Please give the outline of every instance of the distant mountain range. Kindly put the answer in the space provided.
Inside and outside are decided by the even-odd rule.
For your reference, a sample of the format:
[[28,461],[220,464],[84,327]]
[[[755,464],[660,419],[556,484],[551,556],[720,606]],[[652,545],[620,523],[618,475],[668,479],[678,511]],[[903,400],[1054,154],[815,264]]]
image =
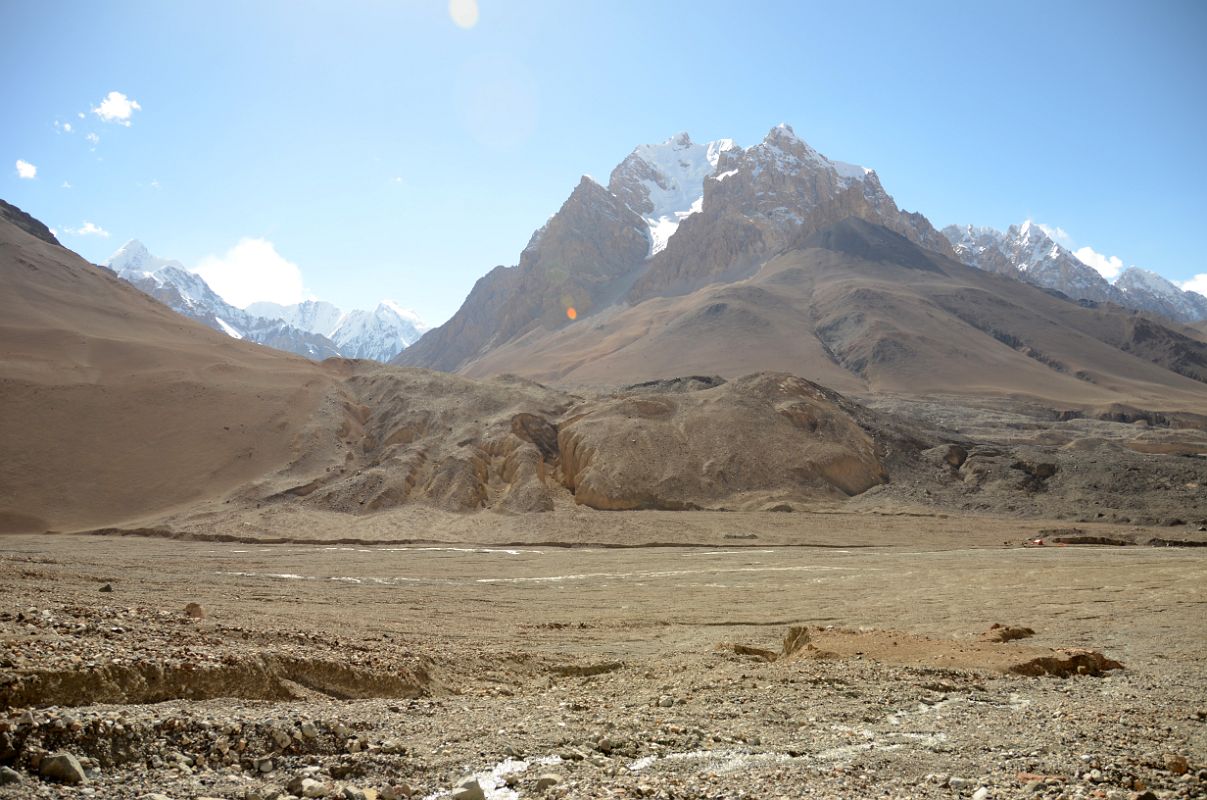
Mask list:
[[242,310],[226,302],[197,274],[189,271],[178,261],[155,257],[140,241],[132,240],[121,247],[104,265],[121,277],[178,312],[237,339],[243,339],[319,360],[331,357],[361,358],[388,361],[421,337],[426,328],[418,316],[390,301],[383,301],[372,311],[355,310],[347,313],[325,301],[309,301],[287,306],[262,301]]
[[1096,270],[1080,261],[1073,253],[1053,240],[1039,225],[1029,221],[1011,227],[1004,233],[988,227],[948,226],[942,231],[951,243],[958,257],[967,264],[1020,279],[1043,288],[1055,290],[1075,300],[1115,303],[1126,308],[1157,314],[1179,322],[1191,323],[1207,319],[1207,297],[1192,291],[1186,291],[1153,272],[1135,267],[1125,269],[1112,284]]

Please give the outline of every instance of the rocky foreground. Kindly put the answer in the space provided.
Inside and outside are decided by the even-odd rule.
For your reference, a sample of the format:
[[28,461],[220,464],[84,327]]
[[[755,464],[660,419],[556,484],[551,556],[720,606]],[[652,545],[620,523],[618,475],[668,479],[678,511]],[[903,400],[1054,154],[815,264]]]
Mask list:
[[990,529],[958,549],[893,544],[849,549],[757,545],[635,548],[500,548],[474,544],[418,547],[242,545],[90,537],[7,538],[0,565],[5,591],[0,617],[0,797],[223,798],[619,797],[1172,798],[1207,796],[1207,669],[1203,548],[985,547],[1001,530]]

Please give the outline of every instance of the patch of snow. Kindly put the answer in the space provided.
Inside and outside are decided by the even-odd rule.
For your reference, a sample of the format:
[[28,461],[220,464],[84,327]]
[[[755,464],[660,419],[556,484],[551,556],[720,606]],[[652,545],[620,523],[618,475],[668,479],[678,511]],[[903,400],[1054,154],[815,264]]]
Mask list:
[[237,339],[242,339],[243,335],[226,321],[218,317],[215,317],[216,320],[226,334],[231,337]]
[[683,219],[702,210],[704,180],[714,173],[723,153],[738,148],[732,139],[723,139],[701,144],[694,143],[687,133],[681,133],[658,144],[639,145],[614,173],[613,181],[623,183],[634,193],[645,208],[640,211],[649,228],[652,255],[663,250]]

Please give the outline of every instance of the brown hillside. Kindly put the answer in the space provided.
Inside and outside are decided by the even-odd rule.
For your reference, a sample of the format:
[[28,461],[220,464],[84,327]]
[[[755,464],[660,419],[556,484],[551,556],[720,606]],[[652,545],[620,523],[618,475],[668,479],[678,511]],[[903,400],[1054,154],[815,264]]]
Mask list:
[[5,455],[0,460],[0,531],[82,528],[127,519],[219,494],[289,460],[294,437],[333,381],[319,368],[301,359],[229,338],[183,318],[111,274],[7,221],[0,221],[0,437]]

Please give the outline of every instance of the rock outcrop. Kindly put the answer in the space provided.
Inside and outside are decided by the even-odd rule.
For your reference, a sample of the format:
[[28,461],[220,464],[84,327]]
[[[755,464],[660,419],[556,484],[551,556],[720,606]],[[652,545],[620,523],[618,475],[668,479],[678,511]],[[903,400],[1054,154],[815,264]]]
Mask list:
[[[803,379],[780,373],[761,373],[728,382],[688,379],[594,396],[576,396],[517,379],[474,381],[428,372],[356,367],[345,383],[352,393],[316,423],[315,440],[307,447],[316,455],[245,491],[243,499],[351,513],[380,511],[412,502],[459,512],[490,508],[509,511],[543,511],[571,502],[599,509],[765,508],[776,504],[845,498],[888,480],[876,439],[875,415],[839,395]],[[333,430],[339,435],[334,447],[318,440]]]
[[0,199],[0,219],[9,222],[29,234],[49,244],[60,246],[62,245],[47,226],[39,220],[30,215],[19,208]]

